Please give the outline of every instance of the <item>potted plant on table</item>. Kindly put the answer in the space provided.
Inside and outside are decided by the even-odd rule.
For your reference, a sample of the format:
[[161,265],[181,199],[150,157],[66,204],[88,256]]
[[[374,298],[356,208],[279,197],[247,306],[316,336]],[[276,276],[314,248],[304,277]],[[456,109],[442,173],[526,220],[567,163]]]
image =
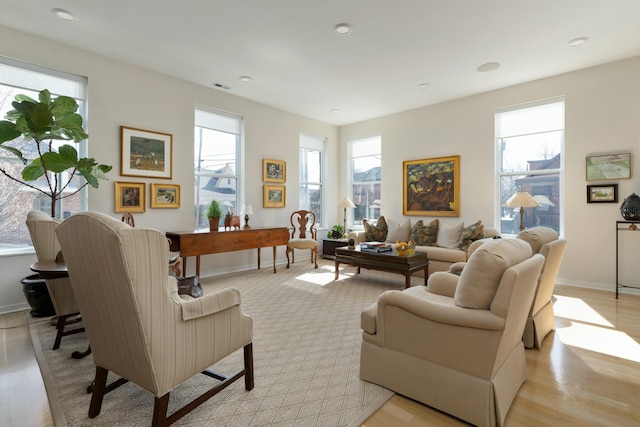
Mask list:
[[222,211],[219,202],[216,200],[212,200],[207,210],[206,215],[208,217],[209,221],[210,232],[218,232],[220,219],[222,215]]

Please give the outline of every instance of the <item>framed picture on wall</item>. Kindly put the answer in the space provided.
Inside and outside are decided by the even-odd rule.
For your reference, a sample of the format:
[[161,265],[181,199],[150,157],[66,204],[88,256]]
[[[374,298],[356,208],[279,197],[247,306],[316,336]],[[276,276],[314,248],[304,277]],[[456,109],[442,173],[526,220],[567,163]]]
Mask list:
[[115,212],[120,213],[129,212],[133,213],[140,212],[145,212],[145,183],[137,182],[115,182]]
[[586,178],[588,181],[599,180],[624,179],[631,178],[631,153],[623,153],[621,154],[612,154],[592,156],[586,157]]
[[263,206],[266,208],[278,208],[285,207],[286,203],[286,187],[283,185],[264,185]]
[[282,183],[286,182],[286,162],[278,160],[263,159],[263,182],[273,182]]
[[133,176],[172,179],[172,134],[156,132],[121,126],[121,176]]
[[150,204],[151,208],[180,208],[180,185],[174,184],[157,184],[153,183],[150,184],[151,188]]
[[460,213],[460,156],[452,156],[417,160],[403,161],[403,215],[434,216],[445,216],[458,217]]
[[609,185],[587,185],[587,203],[618,203],[618,184],[611,184]]

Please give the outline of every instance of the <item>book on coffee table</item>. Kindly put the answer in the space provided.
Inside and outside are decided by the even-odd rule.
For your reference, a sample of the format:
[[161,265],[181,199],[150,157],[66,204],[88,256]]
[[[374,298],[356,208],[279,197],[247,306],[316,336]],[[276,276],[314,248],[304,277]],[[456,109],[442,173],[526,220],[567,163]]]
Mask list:
[[383,242],[364,242],[360,244],[360,251],[379,253],[384,252],[389,252],[393,250],[391,245]]

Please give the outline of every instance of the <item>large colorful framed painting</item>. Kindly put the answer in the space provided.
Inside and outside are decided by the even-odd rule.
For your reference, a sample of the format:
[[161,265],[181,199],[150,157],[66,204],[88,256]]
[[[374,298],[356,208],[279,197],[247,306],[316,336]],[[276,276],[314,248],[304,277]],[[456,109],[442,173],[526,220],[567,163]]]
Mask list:
[[436,158],[406,161],[403,162],[403,214],[408,215],[458,217],[460,213],[459,189],[460,179],[460,156],[449,156]]

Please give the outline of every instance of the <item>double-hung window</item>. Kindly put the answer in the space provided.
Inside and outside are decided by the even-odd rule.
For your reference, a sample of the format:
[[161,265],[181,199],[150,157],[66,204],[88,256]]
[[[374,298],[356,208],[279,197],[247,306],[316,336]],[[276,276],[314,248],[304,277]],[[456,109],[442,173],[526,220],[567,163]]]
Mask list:
[[300,148],[299,159],[300,163],[299,192],[299,208],[313,212],[316,216],[317,224],[319,226],[323,224],[323,214],[322,210],[323,202],[323,175],[324,147],[326,138],[304,134],[300,134]]
[[223,209],[223,215],[228,211],[239,215],[242,209],[241,198],[242,189],[241,174],[243,119],[239,116],[211,109],[206,107],[198,106],[195,111],[194,154],[194,167],[195,229],[209,227],[206,212],[211,200],[217,200]]
[[[78,112],[83,118],[83,123],[87,124],[86,107],[86,97],[87,79],[82,77],[6,58],[0,56],[0,120],[5,120],[6,113],[13,109],[12,103],[18,94],[23,94],[37,100],[39,91],[47,88],[53,97],[67,96],[75,99],[79,106]],[[27,214],[31,209],[39,210],[51,214],[51,199],[42,193],[10,179],[0,173],[0,254],[12,254],[32,251],[32,244],[25,222]],[[82,177],[76,176],[64,190],[63,195],[57,202],[55,212],[58,217],[65,218],[74,213],[87,210],[87,187],[77,191],[85,182]],[[8,151],[0,148],[0,168],[12,176],[19,178],[24,167],[20,160]],[[19,148],[28,160],[38,157],[33,142],[26,142],[21,138],[2,144]],[[72,143],[81,157],[86,157],[86,140],[78,144]],[[44,177],[39,180],[28,183],[48,191],[48,187]],[[68,182],[66,170],[57,178],[60,184]],[[53,141],[55,146],[70,142],[64,141]]]
[[349,140],[351,183],[352,190],[351,195],[351,199],[356,206],[353,210],[353,226],[357,227],[363,225],[362,220],[365,219],[375,221],[381,214],[381,135],[375,135],[361,138],[356,138]]
[[525,229],[535,226],[547,226],[560,233],[562,228],[562,207],[564,127],[564,98],[551,99],[499,110],[495,114],[496,132],[496,140],[498,204],[500,231],[504,234],[518,234],[520,225],[520,208],[504,206],[505,202],[517,192],[527,192],[538,202],[539,207],[523,208],[523,225]]

